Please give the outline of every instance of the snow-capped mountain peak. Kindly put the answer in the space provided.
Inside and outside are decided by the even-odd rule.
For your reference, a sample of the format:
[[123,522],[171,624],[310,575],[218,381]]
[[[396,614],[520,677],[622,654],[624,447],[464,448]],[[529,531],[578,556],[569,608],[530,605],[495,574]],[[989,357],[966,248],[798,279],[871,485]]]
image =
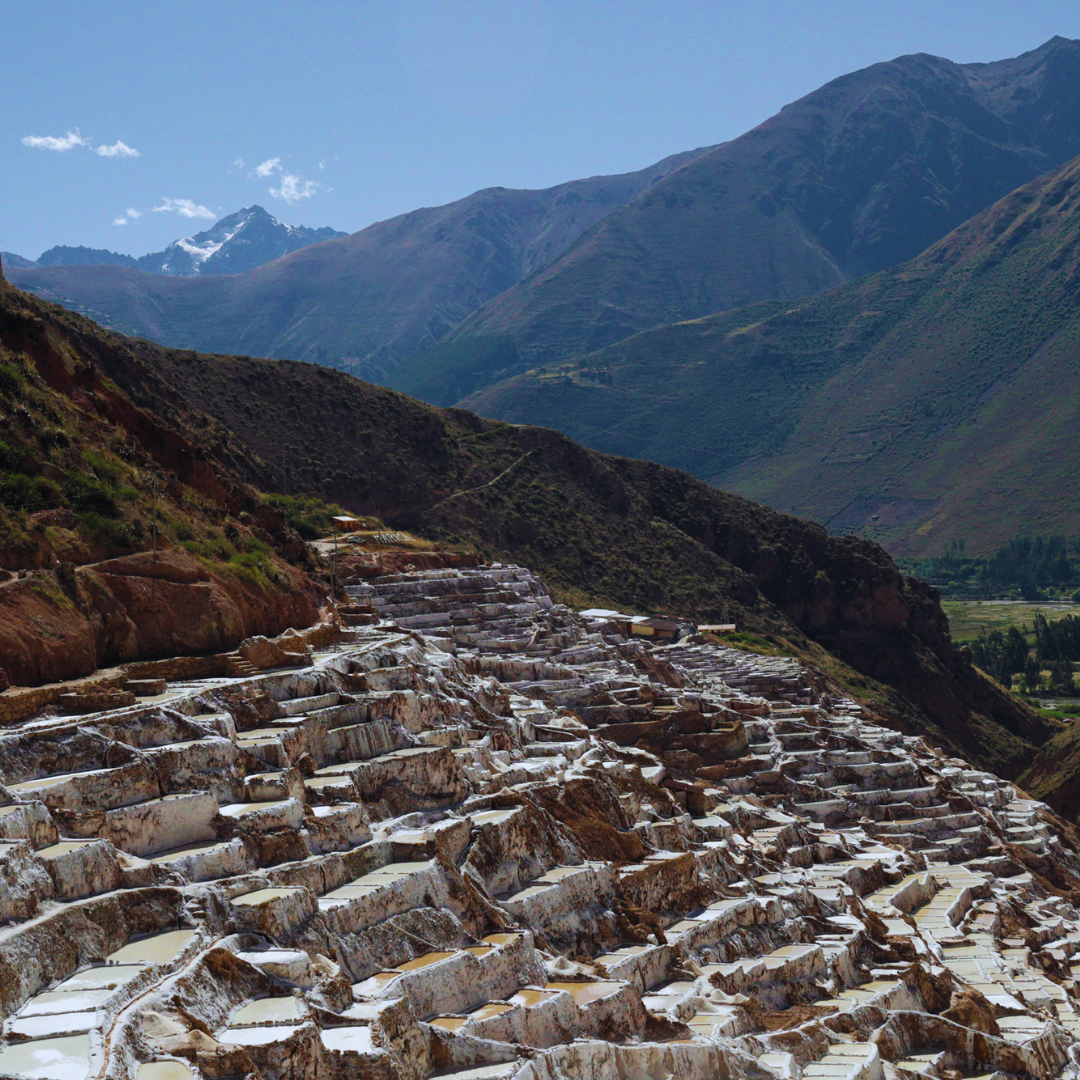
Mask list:
[[330,228],[315,229],[284,225],[258,205],[245,208],[218,221],[208,230],[173,242],[162,252],[145,256],[138,260],[139,268],[150,272],[182,276],[242,273],[314,243],[346,235]]

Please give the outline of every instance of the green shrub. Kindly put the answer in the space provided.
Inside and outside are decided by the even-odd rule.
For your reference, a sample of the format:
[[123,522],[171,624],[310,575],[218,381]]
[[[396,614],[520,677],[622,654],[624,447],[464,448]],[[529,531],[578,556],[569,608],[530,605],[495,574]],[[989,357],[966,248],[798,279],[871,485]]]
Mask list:
[[101,454],[89,450],[82,453],[82,459],[93,471],[99,480],[116,484],[120,478],[120,469]]
[[68,477],[65,486],[65,491],[77,514],[95,514],[101,516],[115,518],[121,515],[115,500],[115,492],[110,485],[96,478],[77,474]]
[[10,510],[33,512],[44,510],[49,507],[50,502],[54,501],[59,493],[55,485],[42,478],[36,478],[15,472],[0,472],[0,504]]
[[237,551],[230,541],[223,536],[212,534],[204,539],[192,539],[183,541],[181,545],[187,552],[201,558],[206,559],[229,560]]
[[24,455],[19,449],[12,446],[0,439],[0,470],[16,470]]
[[79,525],[78,531],[88,541],[105,547],[129,549],[141,546],[143,538],[141,529],[134,523],[119,521],[96,512],[91,511],[78,514]]
[[263,495],[263,501],[281,511],[285,516],[287,522],[304,540],[314,540],[326,535],[333,529],[332,517],[343,513],[341,507],[335,504],[329,504],[317,497],[307,496]]
[[11,397],[18,393],[23,388],[25,381],[22,371],[14,364],[7,362],[0,362],[0,397]]
[[229,557],[228,562],[229,569],[242,580],[254,585],[263,585],[267,580],[278,581],[278,575],[270,547],[256,538],[249,537],[242,543],[242,549]]

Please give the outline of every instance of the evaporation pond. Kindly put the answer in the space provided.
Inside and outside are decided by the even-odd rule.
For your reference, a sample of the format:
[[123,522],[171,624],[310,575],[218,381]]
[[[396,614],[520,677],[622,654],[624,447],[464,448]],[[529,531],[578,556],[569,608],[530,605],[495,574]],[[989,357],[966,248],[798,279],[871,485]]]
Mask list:
[[127,945],[106,957],[106,961],[111,964],[128,964],[169,963],[186,947],[198,932],[192,929],[170,931],[130,941]]
[[91,989],[63,992],[47,992],[37,995],[29,1000],[20,1012],[20,1017],[29,1017],[50,1014],[69,1013],[94,1010],[105,1004],[112,995],[113,991],[106,989]]
[[467,1021],[467,1017],[453,1016],[440,1016],[431,1021],[430,1025],[444,1030],[455,1031],[461,1028]]
[[216,849],[226,850],[229,846],[228,841],[211,840],[163,852],[151,857],[149,861],[156,864],[161,863],[173,862],[187,857],[201,854]]
[[546,987],[551,990],[564,990],[570,992],[574,997],[578,1005],[586,1005],[593,1001],[599,1000],[612,994],[626,984],[619,982],[549,982]]
[[327,1050],[371,1055],[381,1051],[373,1045],[370,1027],[363,1026],[326,1028],[322,1030],[320,1037],[324,1046]]
[[119,987],[134,978],[143,970],[142,965],[110,965],[93,967],[77,973],[55,987],[56,991],[69,991]]
[[230,1027],[223,1032],[219,1038],[219,1042],[228,1044],[254,1046],[267,1045],[286,1041],[294,1036],[299,1029],[297,1025],[290,1024],[264,1027],[240,1028]]
[[257,999],[241,1007],[231,1018],[231,1024],[236,1027],[241,1027],[295,1022],[303,1018],[304,1014],[299,1002],[294,996]]
[[490,1002],[479,1007],[469,1015],[469,1019],[474,1020],[485,1020],[502,1014],[515,1008],[512,1004],[500,1002]]
[[399,965],[397,970],[404,972],[419,970],[428,967],[457,955],[455,952],[432,952],[415,958]]
[[192,1080],[192,1073],[189,1067],[179,1061],[174,1060],[140,1063],[136,1075],[136,1080]]
[[257,907],[302,892],[301,887],[271,887],[240,895],[232,898],[231,902],[233,906]]
[[85,1080],[90,1068],[90,1041],[88,1035],[76,1035],[58,1038],[45,1039],[9,1046],[0,1053],[0,1075],[16,1075],[34,1080]]

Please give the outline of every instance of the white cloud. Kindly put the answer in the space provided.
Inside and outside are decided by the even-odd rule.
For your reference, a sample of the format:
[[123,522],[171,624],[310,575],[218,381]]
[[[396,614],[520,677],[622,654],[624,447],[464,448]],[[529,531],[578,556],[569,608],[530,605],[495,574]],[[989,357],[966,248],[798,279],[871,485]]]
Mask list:
[[280,179],[280,187],[267,189],[274,198],[282,200],[291,205],[303,199],[310,198],[319,191],[326,190],[322,184],[309,180],[305,180],[295,174],[283,174]]
[[143,212],[133,207],[129,207],[124,212],[113,219],[113,225],[118,226],[123,226],[142,217]]
[[66,152],[76,147],[91,147],[89,141],[83,138],[77,129],[69,130],[64,137],[30,135],[23,138],[21,142],[24,146],[58,152]]
[[163,197],[160,205],[152,208],[153,212],[174,212],[183,217],[215,220],[216,214],[207,207],[200,205],[189,199],[175,199],[168,197]]
[[266,160],[254,168],[254,175],[261,178],[264,178],[281,171],[281,157],[277,157]]
[[95,153],[103,157],[113,158],[122,157],[140,157],[140,152],[121,141],[118,141],[111,145],[103,145],[99,146],[95,149]]

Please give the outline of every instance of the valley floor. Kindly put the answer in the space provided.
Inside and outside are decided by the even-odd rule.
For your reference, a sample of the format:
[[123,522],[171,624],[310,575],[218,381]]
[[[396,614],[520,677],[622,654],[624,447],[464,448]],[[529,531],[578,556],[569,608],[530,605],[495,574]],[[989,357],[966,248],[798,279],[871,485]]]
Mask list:
[[394,574],[351,587],[347,640],[318,646],[307,668],[170,683],[152,699],[73,719],[43,715],[8,725],[0,736],[1,1076],[64,1080],[101,1076],[153,1080],[238,1076],[285,1080],[344,1077],[711,1080],[715,1077],[875,1080],[951,1075],[1079,1077],[1080,833],[1011,784],[884,727],[793,659],[752,655],[696,638],[650,647],[559,605],[525,569],[500,565]]

